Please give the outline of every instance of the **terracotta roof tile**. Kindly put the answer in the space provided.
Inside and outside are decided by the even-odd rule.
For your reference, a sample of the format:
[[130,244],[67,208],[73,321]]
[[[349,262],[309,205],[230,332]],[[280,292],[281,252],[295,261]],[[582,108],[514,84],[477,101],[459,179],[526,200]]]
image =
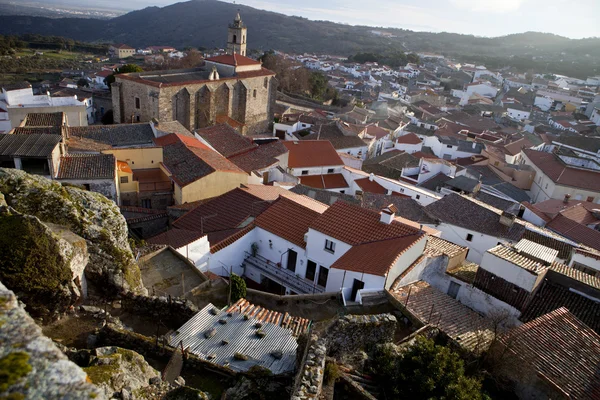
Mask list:
[[343,162],[330,142],[321,140],[309,140],[305,141],[285,141],[283,143],[289,152],[288,161],[288,166],[291,168],[303,168],[323,166],[340,166],[344,165]]
[[235,66],[241,66],[258,65],[262,64],[260,62],[250,58],[235,53],[231,55],[224,55],[207,58],[206,61]]
[[600,232],[594,229],[588,227],[559,214],[545,226],[550,229],[551,229],[568,238],[574,241],[591,247],[597,250],[600,250]]
[[268,208],[269,203],[264,201],[260,198],[240,188],[236,188],[196,207],[178,219],[173,224],[174,228],[207,233],[231,229],[240,228],[243,223],[251,218],[255,217]]
[[538,168],[554,182],[561,185],[585,189],[598,192],[600,189],[600,173],[589,170],[574,168],[568,166],[562,162],[553,154],[529,149],[522,150],[526,157]]
[[386,224],[380,221],[380,214],[375,211],[365,209],[342,201],[338,201],[332,205],[320,216],[311,223],[310,228],[332,237],[350,245],[355,245],[412,235],[417,236],[423,234],[419,230],[396,221]]
[[254,229],[254,224],[251,224],[237,231],[222,239],[211,246],[210,251],[211,253],[215,253],[227,247],[235,242],[240,239]]
[[261,170],[276,165],[277,165],[281,162],[276,158],[288,152],[287,147],[281,142],[275,141],[267,144],[260,145],[253,150],[228,158],[236,165],[248,173],[254,171]]
[[389,271],[401,255],[407,250],[418,242],[423,236],[411,235],[409,236],[395,238],[362,244],[354,246],[334,262],[330,267],[337,269],[365,273],[380,276],[386,276]]
[[180,248],[199,239],[204,236],[199,232],[195,231],[191,231],[183,229],[172,229],[148,239],[147,241],[149,244],[164,245],[168,245],[176,249]]
[[435,236],[428,236],[428,240],[427,245],[424,252],[433,257],[436,257],[442,255],[447,255],[450,259],[462,253],[468,251],[468,247],[461,246]]
[[471,351],[479,352],[487,349],[487,345],[494,337],[491,322],[466,306],[423,281],[419,281],[392,291],[392,295],[423,323],[439,327],[441,331],[457,342],[461,346]]
[[319,189],[331,189],[348,188],[349,186],[343,175],[339,173],[337,174],[313,175],[300,176],[300,183],[307,186]]
[[57,179],[115,179],[116,162],[113,154],[73,154],[61,156]]
[[572,399],[600,399],[600,378],[596,370],[600,364],[600,336],[584,323],[570,313],[568,309],[563,307],[542,316],[511,330],[500,337],[500,343],[504,344],[510,353],[526,363],[536,371],[538,375],[550,381]]
[[27,113],[23,126],[28,127],[59,127],[63,125],[64,116],[65,116],[63,112],[57,112],[53,113]]
[[222,124],[196,130],[196,133],[212,146],[215,150],[225,157],[228,158],[251,150],[257,147],[251,140],[243,136],[230,126],[226,124]]
[[305,249],[306,244],[304,240],[304,236],[308,231],[309,226],[322,214],[285,197],[280,197],[275,203],[259,216],[255,219],[255,225]]
[[385,188],[375,181],[371,181],[369,177],[365,177],[367,178],[358,179],[354,181],[362,190],[364,192],[379,194],[387,194],[387,190]]
[[421,139],[415,134],[413,133],[409,133],[400,137],[395,141],[399,144],[409,144],[413,145],[420,144],[422,143]]
[[216,171],[236,173],[245,173],[234,164],[196,139],[178,134],[171,134],[155,139],[155,143],[163,148],[163,162],[166,167],[171,173],[173,178],[180,186],[184,186],[194,182]]

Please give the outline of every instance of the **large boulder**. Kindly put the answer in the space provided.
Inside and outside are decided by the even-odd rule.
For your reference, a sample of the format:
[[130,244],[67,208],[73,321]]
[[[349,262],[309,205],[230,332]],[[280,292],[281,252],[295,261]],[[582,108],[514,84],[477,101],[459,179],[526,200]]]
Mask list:
[[22,214],[34,216],[43,222],[63,226],[86,240],[90,260],[84,272],[89,282],[94,283],[98,287],[114,293],[114,291],[130,291],[141,294],[147,294],[142,283],[140,271],[133,256],[128,240],[128,232],[126,222],[116,205],[101,194],[70,186],[64,186],[57,182],[37,175],[31,175],[19,170],[0,168],[0,191],[4,196],[6,204]]
[[99,387],[107,398],[113,398],[124,391],[129,394],[137,392],[137,391],[150,385],[150,381],[159,378],[160,374],[145,361],[144,357],[134,351],[112,346],[94,349],[95,356],[92,360],[90,366],[82,369],[87,373],[92,383]]
[[88,262],[87,244],[85,240],[69,231],[58,226],[47,226],[34,216],[21,214],[9,207],[0,207],[0,241],[0,279],[14,291],[27,306],[28,312],[37,317],[47,317],[65,312],[81,295],[80,286],[84,269]]
[[97,387],[88,382],[84,371],[68,359],[54,344],[51,340],[43,335],[41,329],[19,304],[15,295],[0,282],[0,399],[35,399],[56,400],[60,399],[81,400],[95,399],[100,400],[105,398]]

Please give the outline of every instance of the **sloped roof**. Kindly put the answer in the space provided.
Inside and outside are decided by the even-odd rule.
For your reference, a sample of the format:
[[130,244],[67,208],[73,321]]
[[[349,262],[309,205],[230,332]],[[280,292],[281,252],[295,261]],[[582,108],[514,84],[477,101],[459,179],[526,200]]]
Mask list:
[[539,317],[509,331],[500,337],[500,343],[504,344],[511,354],[525,362],[537,372],[555,385],[572,399],[600,399],[600,377],[597,370],[600,363],[600,336],[584,323],[563,307]]
[[64,118],[64,112],[56,112],[54,113],[28,113],[24,121],[24,127],[51,127],[62,126]]
[[280,162],[276,157],[277,157],[288,152],[287,147],[281,142],[275,141],[271,143],[260,145],[253,150],[229,158],[229,160],[248,173],[270,167]]
[[401,255],[419,240],[422,236],[412,235],[410,236],[401,237],[360,244],[354,246],[334,262],[330,267],[337,269],[365,273],[380,276],[385,276]]
[[322,140],[308,140],[304,141],[287,141],[283,142],[284,146],[288,149],[289,153],[288,158],[288,166],[291,168],[303,168],[323,166],[339,166],[343,165],[343,162],[330,142]]
[[529,149],[525,149],[524,152],[528,159],[538,168],[554,182],[561,185],[580,188],[595,191],[600,191],[600,173],[589,170],[574,168],[570,167],[563,163],[553,154]]
[[262,64],[260,62],[250,58],[241,55],[236,53],[229,55],[224,55],[207,58],[205,61],[213,62],[223,64],[235,66],[241,66],[258,65]]
[[588,227],[559,214],[545,226],[574,241],[591,247],[600,251],[600,231],[595,230]]
[[1,134],[0,137],[0,155],[4,156],[21,157],[50,157],[53,151],[63,138],[59,135],[36,134],[24,135]]
[[116,162],[115,157],[111,154],[70,154],[61,157],[57,179],[115,179],[115,174]]
[[414,239],[423,234],[419,230],[396,221],[387,224],[380,221],[380,213],[370,210],[341,201],[338,201],[332,205],[322,214],[310,224],[310,228],[332,237],[353,246],[364,243],[398,238],[413,235]]
[[387,189],[386,189],[374,180],[370,180],[369,176],[364,178],[353,181],[361,188],[363,192],[366,192],[378,194],[387,194]]
[[411,198],[405,198],[394,195],[385,195],[367,192],[364,192],[362,198],[362,206],[371,210],[378,211],[391,204],[395,206],[397,210],[396,215],[415,222],[426,223],[434,223],[435,219],[426,211],[425,207],[415,200]]
[[196,139],[174,133],[155,139],[155,143],[163,148],[163,162],[166,167],[171,173],[173,178],[180,186],[184,186],[196,181],[216,171],[236,173],[246,173],[234,164]]
[[230,126],[226,124],[221,124],[196,130],[196,133],[202,137],[207,142],[217,151],[222,155],[227,158],[249,151],[257,147],[248,137],[243,136]]
[[199,205],[187,213],[176,220],[173,224],[174,228],[192,231],[208,233],[213,232],[239,228],[246,221],[257,216],[269,207],[269,203],[241,188],[236,188]]
[[348,188],[349,186],[342,173],[338,173],[336,174],[310,175],[300,176],[300,183],[307,186],[319,189],[331,189]]
[[522,138],[504,146],[504,148],[508,154],[512,155],[513,156],[519,154],[520,154],[521,150],[534,146],[535,145],[531,142],[525,137]]
[[409,133],[400,137],[395,141],[399,144],[409,144],[413,145],[420,144],[422,143],[421,139],[415,134],[413,133]]
[[70,150],[90,150],[94,151],[108,149],[114,146],[130,146],[153,145],[154,133],[149,123],[140,123],[138,124],[129,124],[99,125],[80,127],[69,127],[69,135],[68,146]]
[[203,236],[205,236],[198,231],[194,231],[182,229],[171,229],[148,239],[147,238],[147,243],[151,244],[160,245],[168,245],[176,249],[184,246],[197,240]]
[[424,324],[429,324],[439,327],[441,331],[447,335],[465,349],[476,352],[487,350],[488,345],[494,337],[492,329],[493,326],[489,320],[442,292],[423,281],[418,281],[412,284],[402,287],[391,293],[400,303],[405,304],[408,310]]
[[486,207],[479,203],[458,194],[450,194],[426,206],[426,210],[434,217],[444,222],[454,225],[462,227],[466,229],[496,237],[501,237],[513,240],[519,240],[523,234],[525,227],[520,223],[516,221],[510,228],[501,224],[500,219],[501,211],[492,207]]
[[268,209],[256,218],[255,225],[284,239],[305,249],[306,244],[304,240],[304,236],[308,231],[309,226],[322,214],[285,197],[281,197],[275,202]]
[[[312,126],[310,134],[303,137],[299,140],[325,140],[331,142],[332,146],[337,150],[352,148],[356,148],[367,147],[367,143],[355,133],[345,133],[336,122],[332,123]],[[350,131],[348,128],[346,131]]]

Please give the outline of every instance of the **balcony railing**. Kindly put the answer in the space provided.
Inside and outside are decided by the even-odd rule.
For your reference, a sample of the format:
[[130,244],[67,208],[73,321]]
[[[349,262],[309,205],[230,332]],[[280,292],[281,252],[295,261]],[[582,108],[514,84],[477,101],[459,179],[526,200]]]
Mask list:
[[275,263],[259,255],[254,256],[246,252],[247,256],[243,263],[258,269],[263,275],[289,288],[295,292],[300,294],[323,293],[325,289],[313,283],[298,276],[296,274],[289,270],[279,266]]

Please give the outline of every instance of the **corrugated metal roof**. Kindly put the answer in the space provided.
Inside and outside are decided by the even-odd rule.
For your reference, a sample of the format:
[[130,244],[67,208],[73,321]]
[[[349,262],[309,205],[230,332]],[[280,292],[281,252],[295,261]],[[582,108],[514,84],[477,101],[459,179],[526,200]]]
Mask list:
[[[275,374],[282,374],[293,370],[295,366],[297,342],[293,335],[292,330],[272,323],[260,321],[273,321],[280,322],[282,315],[248,304],[243,308],[246,313],[228,312],[226,308],[218,311],[212,304],[208,304],[186,323],[170,336],[169,341],[170,346],[177,346],[183,341],[183,347],[203,359],[221,366],[226,366],[237,372],[247,371],[251,367],[256,365],[269,369]],[[248,357],[245,361],[234,359],[236,352]],[[256,333],[260,329],[265,334],[261,339]],[[273,357],[273,352],[281,352],[281,357]],[[259,329],[257,323],[262,324]],[[249,317],[245,320],[244,315]]]
[[56,146],[63,138],[59,135],[34,134],[26,135],[18,135],[6,134],[4,135],[0,135],[0,155],[18,157],[49,157]]
[[526,239],[521,239],[514,247],[519,253],[527,255],[543,261],[549,264],[555,261],[555,260],[558,255],[559,251],[542,245]]

